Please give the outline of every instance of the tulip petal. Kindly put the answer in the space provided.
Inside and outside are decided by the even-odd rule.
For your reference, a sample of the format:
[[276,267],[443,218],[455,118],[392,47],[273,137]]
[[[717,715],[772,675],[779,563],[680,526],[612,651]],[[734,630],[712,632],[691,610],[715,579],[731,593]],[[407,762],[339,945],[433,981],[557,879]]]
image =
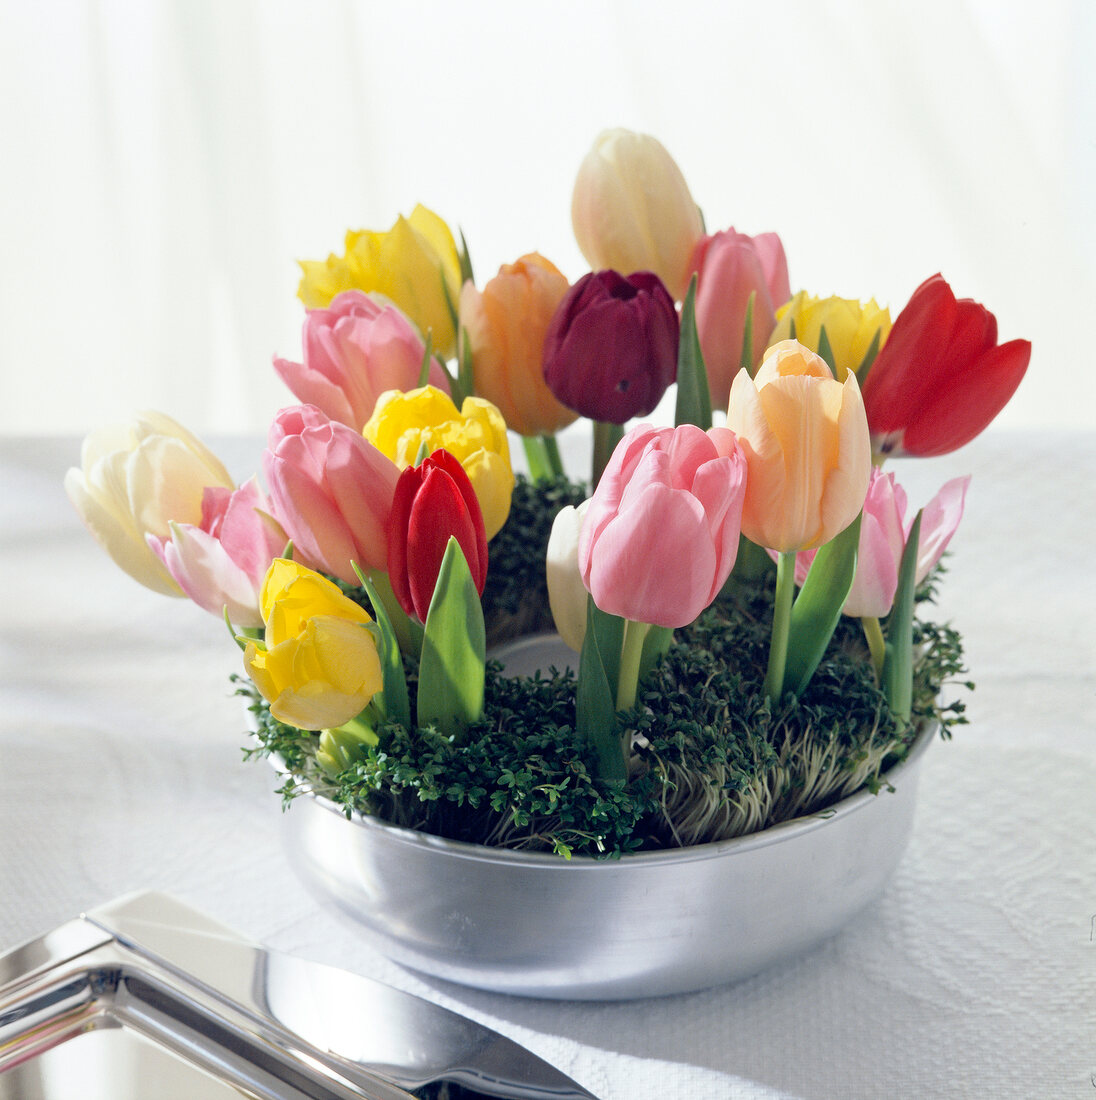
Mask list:
[[693,497],[660,484],[650,484],[633,507],[617,515],[602,530],[591,565],[588,584],[598,608],[624,618],[672,628],[680,627],[692,622],[705,607],[717,558],[700,503]]
[[916,582],[921,583],[942,557],[962,518],[970,475],[948,481],[923,509],[916,570]]
[[902,438],[902,452],[923,457],[929,457],[948,453],[964,445],[981,433],[1006,405],[1024,377],[1030,360],[1031,344],[1026,340],[1015,340],[989,349],[970,368],[953,373],[911,419]]

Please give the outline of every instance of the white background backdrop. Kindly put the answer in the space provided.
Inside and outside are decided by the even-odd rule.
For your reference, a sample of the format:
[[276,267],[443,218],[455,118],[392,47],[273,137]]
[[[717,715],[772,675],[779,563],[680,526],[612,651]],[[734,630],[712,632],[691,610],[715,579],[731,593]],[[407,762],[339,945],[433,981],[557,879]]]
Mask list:
[[301,316],[294,260],[340,250],[346,228],[385,228],[421,200],[466,233],[480,282],[524,251],[538,248],[574,279],[585,269],[569,230],[570,191],[577,166],[599,129],[621,125],[658,135],[680,164],[711,229],[776,230],[783,236],[795,288],[878,300],[898,311],[920,280],[940,270],[960,295],[979,298],[998,315],[1001,339],[1027,335],[1035,345],[1030,373],[999,426],[1096,426],[1096,374],[1088,341],[1094,292],[1096,144],[1096,4],[1089,0],[955,0],[740,3],[559,0],[553,3],[332,0],[292,4],[258,0],[0,0],[0,432],[79,433],[143,407],[162,408],[198,432],[261,431],[288,396],[269,368],[272,353],[297,357]]

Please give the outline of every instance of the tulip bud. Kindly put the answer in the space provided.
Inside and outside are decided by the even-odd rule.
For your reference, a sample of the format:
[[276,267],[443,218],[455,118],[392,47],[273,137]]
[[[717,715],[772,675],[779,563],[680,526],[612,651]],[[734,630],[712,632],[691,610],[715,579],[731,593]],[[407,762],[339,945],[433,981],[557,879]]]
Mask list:
[[[375,299],[356,289],[338,294],[328,307],[308,310],[303,328],[303,363],[275,357],[274,368],[300,402],[318,407],[330,418],[360,431],[369,418],[380,394],[391,389],[410,389],[418,384],[425,352],[424,340],[410,320],[395,306]],[[432,359],[428,381],[448,393],[450,383],[440,365]]]
[[895,321],[889,337],[870,370],[862,393],[876,455],[936,456],[953,451],[980,434],[1007,403],[1025,375],[1032,348],[1028,340],[1014,340],[998,346],[995,315],[971,299],[957,300],[947,282],[938,273],[920,285]]
[[553,522],[546,552],[546,579],[550,608],[557,631],[564,643],[577,653],[581,652],[586,629],[587,609],[587,593],[578,564],[578,547],[582,523],[590,502],[586,500],[576,507],[567,505],[558,512]]
[[716,426],[706,432],[693,425],[659,429],[641,424],[627,433],[616,447],[581,522],[577,559],[584,583],[599,609],[629,620],[672,628],[689,625],[714,599],[730,573],[737,553],[746,476],[746,457],[731,430]]
[[434,351],[448,358],[455,351],[455,335],[449,303],[457,300],[461,281],[459,257],[452,234],[443,220],[424,206],[418,204],[408,219],[401,216],[388,232],[364,231],[347,233],[344,257],[330,256],[326,262],[302,261],[303,276],[297,294],[309,308],[327,306],[338,292],[353,288],[382,294],[413,320],[423,334],[431,332]]
[[358,583],[354,564],[365,570],[384,569],[386,558],[386,527],[399,470],[392,461],[347,425],[331,421],[314,406],[297,406],[281,410],[273,421],[262,466],[278,519],[293,542],[299,559],[350,584]]
[[437,450],[419,465],[407,467],[400,475],[394,495],[388,535],[388,574],[394,593],[405,612],[425,622],[449,539],[455,538],[463,553],[478,593],[482,596],[488,565],[487,542],[481,510],[471,482],[458,460],[446,450]]
[[89,434],[82,445],[82,467],[69,469],[63,482],[68,496],[87,527],[119,567],[143,585],[165,595],[182,596],[181,590],[147,540],[149,535],[159,539],[170,537],[170,523],[201,524],[204,491],[210,486],[231,490],[234,483],[221,462],[195,437],[175,421],[161,413],[145,412],[128,425],[106,428]]
[[480,292],[469,280],[462,289],[460,303],[460,326],[473,362],[475,392],[498,407],[508,427],[526,437],[553,433],[571,423],[578,414],[558,402],[544,381],[542,364],[545,336],[556,309],[569,288],[567,280],[550,262],[535,253],[523,256],[513,265],[504,265]]
[[749,312],[752,345],[749,351],[751,372],[760,363],[768,346],[775,321],[775,309],[790,297],[788,268],[782,244],[776,233],[764,233],[753,237],[737,232],[732,228],[703,238],[697,245],[691,265],[697,274],[696,320],[698,336],[707,371],[713,407],[725,407],[733,379],[742,365],[747,316]]
[[676,377],[679,334],[679,322],[672,298],[655,274],[640,271],[625,278],[614,270],[589,273],[575,284],[561,302],[550,324],[544,346],[544,379],[559,401],[592,420],[621,424],[652,411]]
[[832,357],[835,375],[842,382],[849,371],[859,371],[874,343],[877,350],[884,345],[891,330],[889,309],[879,307],[873,298],[866,304],[833,296],[825,299],[815,298],[801,291],[777,310],[777,323],[769,341],[774,344],[791,337],[794,326],[795,340],[819,354],[823,328]]
[[818,547],[844,530],[862,509],[870,475],[871,459],[864,408],[854,373],[850,373],[843,383],[837,382],[823,359],[795,341],[787,340],[773,346],[753,379],[745,369],[736,376],[731,390],[727,424],[737,435],[745,452],[749,471],[741,531],[754,543],[783,553]]
[[272,508],[256,479],[252,479],[235,491],[220,487],[209,487],[203,492],[201,524],[169,522],[170,538],[147,535],[148,544],[186,595],[205,610],[220,617],[224,614],[238,627],[260,627],[263,623],[260,608],[261,587],[270,564],[285,548],[287,535],[271,514]]
[[572,199],[572,224],[578,245],[593,270],[611,268],[627,274],[642,270],[656,273],[676,300],[682,299],[688,286],[692,250],[703,233],[701,216],[680,170],[661,143],[653,137],[617,128],[601,133],[579,168]]
[[459,411],[448,395],[430,385],[406,392],[390,391],[382,396],[363,431],[364,436],[402,469],[415,463],[423,449],[427,454],[443,448],[459,460],[475,489],[489,540],[501,529],[509,513],[514,482],[505,422],[498,409],[488,401],[474,397],[465,398]]
[[301,729],[316,730],[341,726],[357,716],[382,688],[383,679],[380,661],[372,634],[364,626],[372,621],[364,609],[342,594],[335,584],[297,562],[279,558],[272,563],[263,585],[260,604],[265,625],[264,646],[248,643],[244,653],[244,667],[270,705],[271,714],[278,720]]

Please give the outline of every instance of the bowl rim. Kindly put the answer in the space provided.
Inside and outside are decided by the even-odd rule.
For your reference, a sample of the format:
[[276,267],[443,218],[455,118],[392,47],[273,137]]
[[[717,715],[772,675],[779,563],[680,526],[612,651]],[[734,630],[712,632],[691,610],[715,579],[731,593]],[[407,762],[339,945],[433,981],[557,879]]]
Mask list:
[[[552,868],[569,873],[582,873],[610,867],[656,866],[704,861],[756,850],[795,839],[862,811],[887,792],[886,787],[894,789],[905,774],[916,766],[939,730],[939,722],[925,721],[904,758],[880,775],[882,786],[875,792],[864,787],[822,810],[787,820],[753,833],[724,840],[688,846],[626,853],[613,857],[578,855],[563,857],[555,853],[530,851],[491,846],[446,838],[390,823],[355,810],[348,815],[346,809],[302,783],[301,795],[323,810],[358,828],[376,831],[392,843],[445,854],[454,858],[481,863],[495,863],[515,867],[535,867]],[[289,774],[282,760],[272,753],[267,759],[280,774]]]

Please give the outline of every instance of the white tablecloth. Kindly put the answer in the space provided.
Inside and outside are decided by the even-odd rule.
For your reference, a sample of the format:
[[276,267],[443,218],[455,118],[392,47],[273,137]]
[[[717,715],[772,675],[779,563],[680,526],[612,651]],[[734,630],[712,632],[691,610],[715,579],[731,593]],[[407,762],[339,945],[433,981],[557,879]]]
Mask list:
[[[245,722],[226,680],[239,658],[222,625],[190,604],[153,595],[119,572],[87,535],[62,493],[62,472],[78,458],[78,440],[0,440],[0,581],[3,585],[0,706],[0,950],[41,933],[93,906],[145,887],[164,890],[266,945],[374,976],[476,1017],[554,1061],[604,1100],[713,1097],[875,1098],[880,1096],[1029,1098],[1093,1095],[1096,1060],[1096,588],[1089,564],[1096,540],[1096,435],[1015,435],[990,433],[958,454],[930,462],[893,464],[916,506],[948,477],[973,472],[966,519],[954,542],[940,612],[963,629],[976,690],[969,698],[971,725],[931,750],[925,762],[912,844],[886,894],[825,946],[737,985],[686,996],[618,1004],[551,1003],[469,991],[408,973],[378,955],[363,934],[302,890],[283,857],[274,777],[263,763],[241,763]],[[259,446],[236,440],[217,448],[241,478],[257,465]]]

